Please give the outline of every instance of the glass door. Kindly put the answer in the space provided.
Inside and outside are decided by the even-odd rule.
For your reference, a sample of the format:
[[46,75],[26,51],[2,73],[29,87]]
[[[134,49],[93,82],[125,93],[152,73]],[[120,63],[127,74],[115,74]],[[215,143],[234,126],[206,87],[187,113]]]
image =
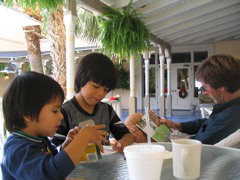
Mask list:
[[178,109],[189,110],[191,102],[191,93],[190,93],[192,90],[190,84],[190,67],[183,66],[179,66],[179,65],[177,66],[172,66],[172,77],[171,75],[172,81],[172,108],[174,109]]

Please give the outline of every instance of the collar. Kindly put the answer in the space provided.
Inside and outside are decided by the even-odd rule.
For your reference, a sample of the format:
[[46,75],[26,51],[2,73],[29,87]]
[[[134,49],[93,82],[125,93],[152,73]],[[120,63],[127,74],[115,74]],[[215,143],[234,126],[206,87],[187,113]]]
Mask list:
[[98,102],[95,106],[92,114],[90,114],[83,109],[77,101],[76,97],[74,96],[71,100],[71,101],[73,104],[79,111],[88,116],[94,116],[97,112],[99,103]]
[[45,139],[42,137],[32,136],[25,133],[21,131],[17,130],[11,133],[14,134],[28,139],[35,142],[41,142]]
[[214,107],[213,111],[217,112],[222,111],[222,110],[234,105],[240,105],[240,97],[236,98],[230,101],[220,104],[218,104],[214,105]]

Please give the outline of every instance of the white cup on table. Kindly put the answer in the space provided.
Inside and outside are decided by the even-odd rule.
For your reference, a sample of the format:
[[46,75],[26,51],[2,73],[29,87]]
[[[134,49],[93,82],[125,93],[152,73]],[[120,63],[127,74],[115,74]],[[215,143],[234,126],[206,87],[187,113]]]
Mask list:
[[162,168],[163,158],[165,150],[164,146],[158,145],[153,145],[144,144],[140,145],[131,145],[124,148],[124,154],[126,158],[130,180],[144,180],[148,179],[155,180],[160,180]]
[[173,174],[177,179],[181,179],[190,180],[197,179],[200,175],[201,154],[201,150],[202,144],[200,141],[191,139],[174,139],[176,140],[172,140],[172,146],[173,166]]

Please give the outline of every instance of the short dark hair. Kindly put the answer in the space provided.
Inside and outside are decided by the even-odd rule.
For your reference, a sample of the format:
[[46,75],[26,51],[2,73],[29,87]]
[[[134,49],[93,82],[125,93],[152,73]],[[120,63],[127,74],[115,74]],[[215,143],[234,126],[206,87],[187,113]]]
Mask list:
[[116,87],[117,81],[117,76],[116,69],[114,64],[109,57],[100,53],[93,53],[86,55],[80,62],[77,69],[75,79],[75,84],[74,89],[77,94],[80,90],[87,82],[92,81],[103,86],[108,88],[109,90],[110,91]]
[[5,121],[5,125],[6,129],[10,132],[21,129],[26,128],[26,125],[23,117],[27,116],[31,117],[38,122],[38,117],[40,112],[44,105],[49,103],[56,98],[61,98],[62,103],[64,100],[64,93],[60,85],[56,81],[49,77],[45,75],[35,72],[25,72],[15,78],[6,91],[3,97],[3,112]]
[[212,88],[216,89],[224,86],[229,93],[233,93],[238,90],[240,89],[240,59],[234,58],[233,56],[229,55],[223,55],[219,54],[221,55],[214,55],[210,57],[203,61],[201,65],[198,68],[195,75],[196,75],[196,79],[202,81],[207,84],[209,84]]

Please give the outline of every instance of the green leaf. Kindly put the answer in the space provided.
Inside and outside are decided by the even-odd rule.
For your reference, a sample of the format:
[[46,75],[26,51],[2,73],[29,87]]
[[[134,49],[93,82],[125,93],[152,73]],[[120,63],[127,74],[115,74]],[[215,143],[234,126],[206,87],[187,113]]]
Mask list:
[[31,8],[35,10],[38,8],[43,9],[41,10],[45,10],[46,9],[51,11],[54,10],[58,9],[60,6],[64,5],[64,0],[5,0],[4,3],[8,6],[12,6],[16,3],[18,4],[22,7],[26,7]]

